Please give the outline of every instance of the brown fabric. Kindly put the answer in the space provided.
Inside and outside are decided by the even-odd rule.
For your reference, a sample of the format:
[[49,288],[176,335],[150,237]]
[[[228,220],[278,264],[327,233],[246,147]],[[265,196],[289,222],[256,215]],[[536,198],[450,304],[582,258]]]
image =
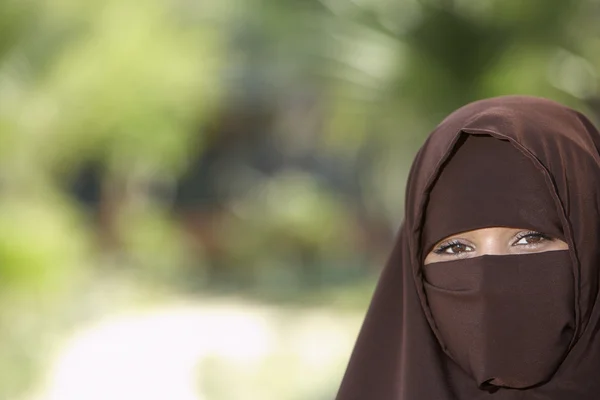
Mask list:
[[428,302],[440,339],[453,359],[475,382],[477,386],[485,390],[494,390],[498,387],[527,388],[549,380],[563,358],[573,338],[574,328],[574,313],[573,278],[568,251],[550,251],[536,254],[497,256],[489,255],[456,261],[434,263],[425,266],[424,273],[426,278],[425,287]]
[[483,136],[463,135],[434,183],[426,206],[425,219],[422,234],[422,243],[423,255],[427,254],[435,243],[453,234],[480,228],[497,226],[517,228],[526,228],[539,231],[558,238],[564,239],[558,210],[544,177],[540,171],[530,159],[507,140],[500,140],[488,135]]
[[[574,336],[574,282],[569,251],[537,254],[481,257],[430,264],[423,267],[427,304],[433,318],[440,343],[456,363],[483,389],[494,390],[498,387],[528,388],[548,380],[556,370]],[[480,228],[499,226],[530,229],[558,238],[564,239],[558,209],[541,172],[527,156],[508,141],[485,135],[462,135],[432,187],[426,207],[422,238],[423,257],[435,243],[453,234]]]
[[[432,133],[416,157],[407,184],[405,216],[391,255],[380,279],[337,397],[338,400],[353,400],[574,399],[600,399],[600,340],[596,334],[600,326],[600,307],[595,307],[598,299],[598,264],[600,260],[600,159],[599,154],[600,134],[582,114],[551,101],[523,96],[507,96],[472,103],[451,114]],[[489,135],[507,141],[529,159],[545,183],[547,192],[536,186],[537,199],[546,205],[552,200],[556,206],[546,219],[536,217],[530,220],[533,228],[539,229],[538,222],[560,221],[560,233],[569,246],[569,250],[522,256],[487,256],[458,262],[431,264],[424,268],[421,261],[427,249],[421,245],[421,238],[431,241],[444,230],[423,232],[424,213],[436,178],[453,164],[453,151],[466,135]],[[538,214],[526,201],[520,208],[526,211],[520,218]],[[475,306],[466,306],[465,293],[478,298]],[[524,366],[518,360],[520,350],[527,355]],[[537,380],[541,382],[532,387],[517,390]],[[503,344],[493,348],[492,336]],[[480,314],[479,325],[474,325],[474,314]],[[503,356],[502,349],[513,356]],[[492,377],[497,381],[484,383]]]

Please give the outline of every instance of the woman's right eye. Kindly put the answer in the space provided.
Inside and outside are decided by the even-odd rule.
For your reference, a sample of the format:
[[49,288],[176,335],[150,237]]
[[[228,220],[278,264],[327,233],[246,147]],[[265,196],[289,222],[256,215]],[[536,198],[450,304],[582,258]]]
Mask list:
[[475,251],[473,247],[464,243],[453,241],[455,242],[448,242],[440,244],[434,251],[436,254],[449,255],[458,255],[463,253]]

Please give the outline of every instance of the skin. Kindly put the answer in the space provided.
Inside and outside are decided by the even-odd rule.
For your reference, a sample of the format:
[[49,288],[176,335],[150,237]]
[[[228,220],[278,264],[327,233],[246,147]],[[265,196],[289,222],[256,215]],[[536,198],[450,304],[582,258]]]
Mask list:
[[503,255],[539,253],[549,251],[568,250],[568,244],[560,239],[550,237],[542,233],[527,229],[499,227],[490,227],[459,233],[448,237],[438,242],[428,254],[424,261],[425,265],[430,263],[450,261],[461,259],[478,257],[484,255]]

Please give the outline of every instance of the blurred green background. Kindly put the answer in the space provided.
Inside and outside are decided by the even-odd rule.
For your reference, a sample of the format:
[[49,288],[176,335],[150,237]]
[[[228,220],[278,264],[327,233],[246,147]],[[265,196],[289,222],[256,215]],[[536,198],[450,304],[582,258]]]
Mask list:
[[448,113],[469,101],[504,94],[542,95],[575,107],[596,120],[600,115],[600,0],[589,0],[1,0],[0,9],[0,399],[55,400],[106,399],[239,400],[327,400],[334,396],[379,272],[403,215],[404,184],[413,156],[430,130]]

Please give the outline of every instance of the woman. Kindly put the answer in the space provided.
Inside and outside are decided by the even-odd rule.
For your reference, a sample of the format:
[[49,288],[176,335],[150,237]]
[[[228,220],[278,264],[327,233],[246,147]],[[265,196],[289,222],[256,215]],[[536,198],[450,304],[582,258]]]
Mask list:
[[336,400],[600,399],[600,340],[595,333],[600,329],[600,309],[597,305],[600,253],[600,134],[582,114],[549,100],[520,96],[506,96],[471,103],[450,115],[434,130],[415,159],[407,185],[405,217],[394,248],[377,287]]

